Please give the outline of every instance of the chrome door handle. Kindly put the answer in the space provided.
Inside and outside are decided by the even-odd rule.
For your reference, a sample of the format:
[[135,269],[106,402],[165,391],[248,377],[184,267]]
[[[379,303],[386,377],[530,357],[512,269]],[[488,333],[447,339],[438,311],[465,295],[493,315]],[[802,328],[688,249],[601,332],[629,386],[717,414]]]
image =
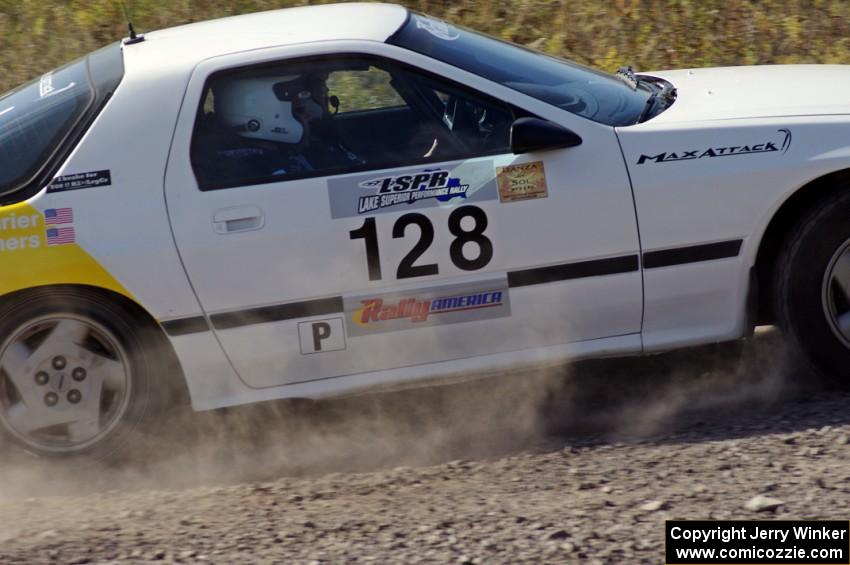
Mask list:
[[259,230],[264,226],[264,216],[263,212],[259,207],[253,206],[238,206],[217,210],[213,216],[213,225],[215,233],[222,234]]

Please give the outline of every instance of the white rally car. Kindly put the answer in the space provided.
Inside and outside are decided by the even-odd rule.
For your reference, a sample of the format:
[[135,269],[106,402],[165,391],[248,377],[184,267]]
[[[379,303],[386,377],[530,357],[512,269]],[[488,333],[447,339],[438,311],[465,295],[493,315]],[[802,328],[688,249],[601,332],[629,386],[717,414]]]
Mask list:
[[36,454],[71,455],[126,447],[133,428],[156,421],[159,408],[185,388],[196,411],[298,396],[312,398],[454,374],[593,356],[634,354],[740,338],[758,323],[778,323],[822,369],[842,375],[850,358],[850,91],[850,67],[792,66],[698,69],[636,75],[628,69],[611,76],[389,5],[347,4],[292,9],[230,18],[149,33],[93,53],[0,97],[0,431],[13,442]]

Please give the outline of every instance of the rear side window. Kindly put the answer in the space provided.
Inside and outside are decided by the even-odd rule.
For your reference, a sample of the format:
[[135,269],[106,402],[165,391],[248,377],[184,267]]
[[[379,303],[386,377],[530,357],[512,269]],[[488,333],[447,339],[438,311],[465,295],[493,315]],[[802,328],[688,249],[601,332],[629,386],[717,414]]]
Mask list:
[[68,154],[123,76],[123,62],[119,44],[115,44],[46,74],[0,97],[0,204],[29,196],[49,182],[60,162]]
[[0,162],[4,163],[0,170],[0,192],[8,192],[32,176],[74,123],[85,111],[93,97],[87,74],[85,61],[79,61],[57,71],[50,72],[4,97],[0,102]]

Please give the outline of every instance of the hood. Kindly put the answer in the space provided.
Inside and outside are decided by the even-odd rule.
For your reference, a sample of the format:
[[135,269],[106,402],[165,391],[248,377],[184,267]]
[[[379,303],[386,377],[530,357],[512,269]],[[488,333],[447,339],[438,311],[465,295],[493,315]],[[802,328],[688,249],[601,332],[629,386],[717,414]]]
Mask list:
[[673,84],[678,93],[676,102],[667,110],[647,123],[666,123],[692,121],[841,114],[850,114],[850,65],[771,65],[707,68],[641,73],[662,78]]

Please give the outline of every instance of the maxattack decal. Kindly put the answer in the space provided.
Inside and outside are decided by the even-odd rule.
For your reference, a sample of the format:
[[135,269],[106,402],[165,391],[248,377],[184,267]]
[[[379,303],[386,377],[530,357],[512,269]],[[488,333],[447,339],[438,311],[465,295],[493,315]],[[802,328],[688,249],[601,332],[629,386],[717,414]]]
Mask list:
[[649,163],[664,163],[720,157],[775,153],[785,154],[791,146],[792,135],[789,129],[781,129],[777,132],[782,135],[773,140],[762,140],[757,143],[703,148],[699,149],[664,152],[652,155],[642,154],[637,161],[638,165]]
[[379,213],[435,207],[450,202],[473,202],[497,199],[495,172],[492,161],[474,163],[461,163],[446,167],[426,167],[384,175],[368,174],[355,175],[342,178],[331,179],[328,185],[332,219]]
[[353,337],[439,325],[476,321],[510,316],[509,295],[506,276],[485,281],[450,285],[418,290],[392,293],[351,296],[344,298],[348,335]]

